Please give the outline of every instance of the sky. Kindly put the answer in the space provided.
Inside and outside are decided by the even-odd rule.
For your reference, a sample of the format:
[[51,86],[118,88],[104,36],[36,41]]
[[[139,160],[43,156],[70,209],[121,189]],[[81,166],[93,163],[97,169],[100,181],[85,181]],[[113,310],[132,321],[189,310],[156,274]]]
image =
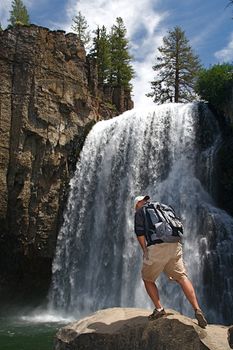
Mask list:
[[[157,49],[162,43],[163,36],[177,25],[182,27],[194,51],[198,54],[203,65],[208,67],[216,63],[233,62],[233,6],[228,7],[229,0],[115,0],[24,0],[30,16],[31,23],[47,27],[53,30],[62,29],[67,32],[71,32],[72,18],[80,11],[86,17],[90,30],[95,30],[97,25],[105,25],[109,30],[114,23],[117,17],[122,17],[127,30],[127,34],[130,44],[130,51],[134,57],[133,66],[137,74],[134,79],[132,96],[136,106],[142,106],[153,101],[144,95],[150,91],[150,82],[155,75],[152,69],[157,53]],[[0,21],[4,29],[8,24],[9,13],[11,6],[11,0],[0,0]]]

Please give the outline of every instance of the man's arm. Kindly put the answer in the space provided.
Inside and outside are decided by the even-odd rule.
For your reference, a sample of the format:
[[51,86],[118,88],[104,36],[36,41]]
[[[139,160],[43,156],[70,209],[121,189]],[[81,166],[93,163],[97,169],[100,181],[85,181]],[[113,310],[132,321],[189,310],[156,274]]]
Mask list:
[[146,257],[147,257],[148,251],[147,253],[147,249],[146,242],[144,234],[143,236],[137,236],[137,239],[143,251],[143,256]]
[[147,257],[147,248],[145,236],[144,231],[145,233],[145,219],[142,210],[138,210],[135,214],[135,232],[137,236],[137,239],[143,251],[144,258],[145,257]]

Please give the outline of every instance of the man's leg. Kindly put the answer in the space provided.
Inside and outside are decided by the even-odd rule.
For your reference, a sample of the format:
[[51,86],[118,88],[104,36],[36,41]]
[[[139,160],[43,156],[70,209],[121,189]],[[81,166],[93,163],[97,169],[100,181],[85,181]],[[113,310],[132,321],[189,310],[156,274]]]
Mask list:
[[194,310],[199,309],[200,309],[200,307],[198,303],[194,288],[191,282],[188,278],[188,277],[185,276],[176,281],[180,284],[180,285],[186,297],[192,306]]
[[182,256],[182,246],[180,243],[174,244],[170,243],[171,250],[172,256],[168,263],[165,265],[164,271],[168,277],[173,279],[179,283],[186,297],[192,306],[195,312],[195,316],[198,321],[199,326],[205,328],[207,322],[204,315],[199,306],[195,292],[195,291],[191,282],[188,278],[186,272]]
[[[200,309],[196,296],[195,291],[191,282],[188,278],[184,276],[178,280],[177,281],[181,286],[186,297],[192,306],[194,310],[199,309]],[[162,306],[160,302],[158,289],[155,283],[150,281],[143,280],[145,285],[146,290],[152,301],[157,309],[161,308]]]
[[146,290],[151,299],[154,304],[155,308],[153,311],[153,313],[148,316],[148,319],[151,320],[155,320],[161,317],[166,315],[166,313],[160,302],[158,290],[156,284],[153,282],[145,280],[143,280],[145,285]]
[[160,301],[159,297],[159,293],[155,282],[158,277],[163,270],[164,266],[164,255],[165,255],[163,247],[158,244],[147,247],[147,256],[145,256],[143,260],[143,264],[141,274],[142,272],[142,278],[147,292],[155,307],[152,314],[148,316],[149,320],[153,320],[166,315],[166,313]]
[[195,316],[198,321],[198,325],[203,328],[205,328],[207,324],[207,322],[203,313],[201,310],[197,300],[196,294],[193,286],[190,280],[185,276],[176,281],[180,284],[186,297],[192,306],[195,312]]
[[150,281],[143,280],[146,290],[151,299],[155,306],[157,310],[158,309],[162,308],[162,306],[160,302],[158,289],[155,283]]

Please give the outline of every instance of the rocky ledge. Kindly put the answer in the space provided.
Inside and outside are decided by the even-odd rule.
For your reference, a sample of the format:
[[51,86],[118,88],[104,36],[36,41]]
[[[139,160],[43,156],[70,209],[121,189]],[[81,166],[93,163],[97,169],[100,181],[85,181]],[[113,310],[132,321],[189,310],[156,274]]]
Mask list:
[[55,339],[54,350],[115,350],[138,350],[205,350],[209,349],[214,350],[226,350],[230,349],[228,342],[228,327],[219,325],[209,325],[204,329],[200,328],[196,321],[184,316],[173,310],[167,310],[167,316],[154,321],[148,321],[147,317],[150,311],[144,309],[128,308],[112,308],[99,311],[77,322],[72,323],[59,330]]

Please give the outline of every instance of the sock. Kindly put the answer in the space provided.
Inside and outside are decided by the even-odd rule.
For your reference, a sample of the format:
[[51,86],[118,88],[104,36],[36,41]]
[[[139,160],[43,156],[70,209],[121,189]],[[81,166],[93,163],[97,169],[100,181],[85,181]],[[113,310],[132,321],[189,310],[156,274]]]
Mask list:
[[159,312],[163,310],[163,307],[159,308],[157,308],[155,309]]

